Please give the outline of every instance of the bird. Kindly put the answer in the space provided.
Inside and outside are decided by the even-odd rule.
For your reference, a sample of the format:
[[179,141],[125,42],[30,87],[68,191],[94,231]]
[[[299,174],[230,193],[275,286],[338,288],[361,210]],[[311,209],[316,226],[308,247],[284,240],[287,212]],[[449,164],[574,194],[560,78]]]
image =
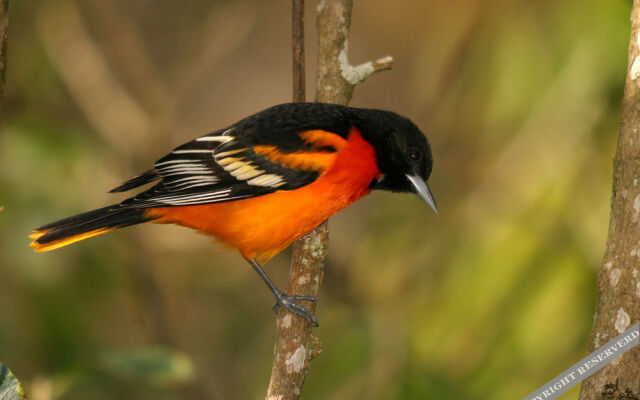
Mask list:
[[307,234],[333,215],[374,190],[413,193],[425,202],[437,213],[438,209],[428,182],[433,166],[431,149],[426,137],[411,120],[391,111],[351,107],[329,103],[309,102],[280,104],[251,115],[230,126],[196,138],[179,146],[155,162],[154,166],[113,189],[109,193],[126,192],[151,183],[148,188],[119,203],[59,220],[33,229],[30,246],[37,252],[45,252],[118,229],[145,222],[182,225],[212,236],[221,244],[238,250],[265,282],[275,299],[274,312],[281,307],[317,326],[317,318],[298,302],[303,300],[316,301],[315,297],[290,295],[278,289],[261,266],[295,241]]

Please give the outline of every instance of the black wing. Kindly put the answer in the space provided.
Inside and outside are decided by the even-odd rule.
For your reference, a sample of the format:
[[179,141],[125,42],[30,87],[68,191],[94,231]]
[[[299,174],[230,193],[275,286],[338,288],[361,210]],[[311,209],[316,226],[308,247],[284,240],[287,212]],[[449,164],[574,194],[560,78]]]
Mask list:
[[[135,177],[112,190],[112,192],[125,191],[154,181],[161,180],[150,189],[122,202],[120,206],[145,208],[154,207],[181,206],[214,203],[263,195],[278,190],[292,190],[313,182],[322,170],[292,168],[270,159],[256,152],[255,146],[260,144],[246,138],[237,126],[200,137],[178,147],[155,163],[154,168]],[[296,140],[301,140],[295,131],[287,133],[296,135]],[[324,148],[323,152],[331,152],[334,150]]]
[[294,165],[266,156],[264,152],[257,151],[260,146],[271,146],[285,155],[297,152],[306,153],[312,158],[319,153],[334,153],[338,150],[333,147],[311,142],[300,135],[305,131],[320,130],[339,140],[346,138],[355,119],[353,109],[339,105],[318,103],[291,103],[275,106],[248,117],[228,128],[198,138],[179,147],[156,162],[154,168],[126,182],[111,192],[117,192],[129,190],[148,183],[159,181],[155,186],[125,201],[120,205],[131,207],[158,207],[191,205],[220,202],[263,195],[278,190],[292,190],[314,182],[327,164],[312,162],[313,166],[305,165]]

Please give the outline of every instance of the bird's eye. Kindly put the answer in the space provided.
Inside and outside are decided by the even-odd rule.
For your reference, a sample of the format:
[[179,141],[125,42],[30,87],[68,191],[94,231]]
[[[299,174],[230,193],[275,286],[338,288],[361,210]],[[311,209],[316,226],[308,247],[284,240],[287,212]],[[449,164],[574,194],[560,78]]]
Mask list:
[[411,149],[409,153],[410,158],[413,160],[419,160],[420,158],[420,152],[416,149]]

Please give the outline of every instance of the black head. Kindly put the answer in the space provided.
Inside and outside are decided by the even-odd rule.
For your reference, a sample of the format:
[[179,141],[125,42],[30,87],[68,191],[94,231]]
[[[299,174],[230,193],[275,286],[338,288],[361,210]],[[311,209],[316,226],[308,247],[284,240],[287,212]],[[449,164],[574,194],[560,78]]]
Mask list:
[[357,116],[357,127],[361,130],[363,137],[373,145],[375,149],[381,176],[372,183],[372,188],[397,192],[410,192],[416,194],[437,212],[435,200],[427,182],[432,170],[433,162],[430,147],[425,136],[412,121],[392,112],[378,110],[360,109],[352,109]]

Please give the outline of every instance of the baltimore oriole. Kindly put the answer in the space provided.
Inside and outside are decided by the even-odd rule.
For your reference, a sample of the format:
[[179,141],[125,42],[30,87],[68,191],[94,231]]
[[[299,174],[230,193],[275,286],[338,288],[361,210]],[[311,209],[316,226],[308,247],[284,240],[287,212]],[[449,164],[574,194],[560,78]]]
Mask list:
[[436,204],[427,182],[432,169],[432,159],[430,147],[424,135],[410,120],[388,111],[355,108],[323,103],[291,103],[275,106],[248,117],[224,129],[202,136],[180,146],[158,160],[152,168],[110,191],[124,192],[158,180],[154,186],[120,203],[60,220],[35,229],[30,246],[38,252],[48,251],[120,228],[144,222],[173,223],[196,229],[212,236],[224,244],[237,249],[265,281],[276,299],[275,307],[281,306],[317,325],[315,317],[295,301],[317,299],[307,297],[286,295],[273,284],[260,265],[312,230],[332,215],[375,189],[415,193],[437,212]]

